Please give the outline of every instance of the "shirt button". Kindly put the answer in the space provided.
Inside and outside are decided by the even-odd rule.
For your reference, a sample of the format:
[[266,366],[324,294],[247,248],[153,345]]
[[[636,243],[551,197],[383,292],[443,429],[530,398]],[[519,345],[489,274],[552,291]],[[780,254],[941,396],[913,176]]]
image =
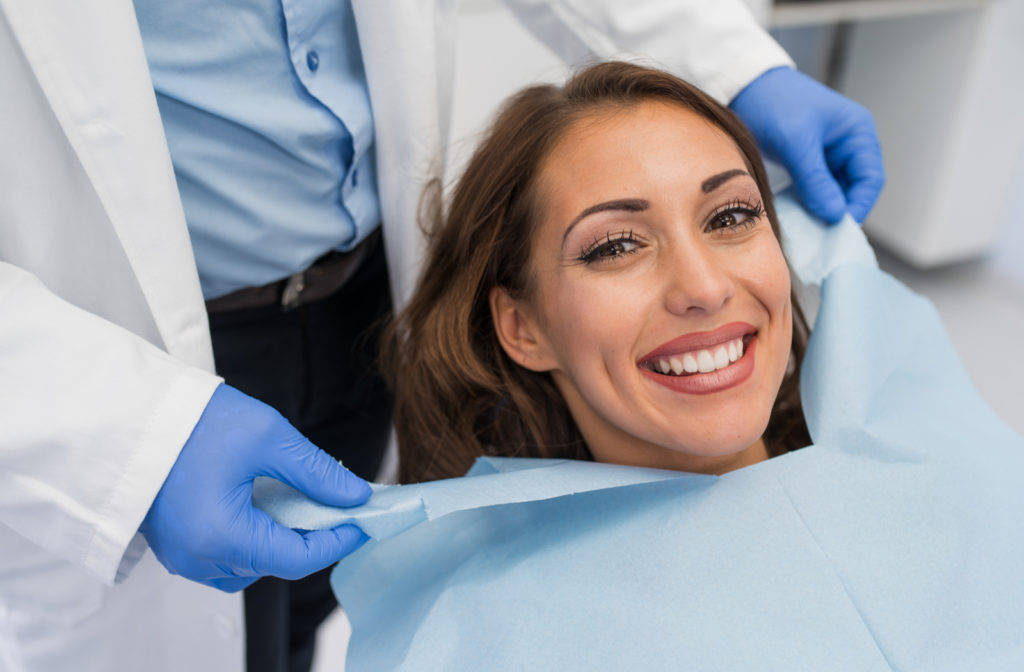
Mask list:
[[316,71],[319,66],[319,57],[316,51],[309,51],[307,54],[307,65],[310,71]]
[[351,179],[352,186],[355,187],[358,185],[358,170],[353,170],[352,176]]

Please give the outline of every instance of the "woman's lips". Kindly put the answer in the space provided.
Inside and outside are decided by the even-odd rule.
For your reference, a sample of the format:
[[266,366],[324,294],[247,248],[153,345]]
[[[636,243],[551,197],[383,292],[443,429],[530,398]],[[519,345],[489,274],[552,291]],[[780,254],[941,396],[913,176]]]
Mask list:
[[746,323],[737,322],[725,325],[713,331],[688,334],[664,344],[641,359],[638,366],[642,373],[655,382],[678,392],[693,394],[708,394],[731,388],[747,380],[753,372],[757,339],[756,328]]
[[689,333],[665,343],[641,358],[640,364],[660,358],[665,358],[689,352],[694,352],[704,349],[710,349],[737,339],[756,334],[757,330],[753,325],[743,322],[733,322],[711,331]]

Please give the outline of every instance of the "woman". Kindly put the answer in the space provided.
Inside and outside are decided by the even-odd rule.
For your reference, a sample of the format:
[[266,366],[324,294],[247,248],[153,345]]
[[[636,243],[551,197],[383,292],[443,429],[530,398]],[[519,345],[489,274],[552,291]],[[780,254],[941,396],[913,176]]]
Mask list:
[[[378,489],[365,508],[335,510],[292,499],[288,525],[308,530],[355,521],[374,539],[335,568],[331,582],[353,625],[346,662],[357,670],[943,670],[1024,668],[1024,587],[1018,567],[1024,548],[1023,440],[999,421],[971,386],[932,306],[880,271],[856,223],[800,231],[792,209],[785,222],[794,268],[807,274],[807,254],[822,262],[808,277],[823,290],[814,332],[804,357],[805,326],[791,295],[772,205],[757,153],[736,122],[690,87],[667,75],[624,64],[606,64],[584,71],[565,86],[529,89],[509,103],[469,167],[431,241],[430,262],[418,293],[392,330],[387,358],[399,396],[397,424],[406,482],[458,475],[479,455],[591,458],[616,465],[567,460],[479,460],[468,477]],[[803,359],[804,413],[796,399],[796,372]]]
[[669,74],[625,63],[604,63],[580,72],[562,87],[540,86],[522,91],[507,104],[471,160],[444,214],[436,214],[424,276],[413,298],[390,329],[384,354],[396,392],[396,418],[403,483],[459,476],[481,455],[575,458],[706,473],[724,473],[806,445],[808,438],[799,403],[799,368],[808,327],[792,295],[767,179],[756,146],[741,122],[705,94]]

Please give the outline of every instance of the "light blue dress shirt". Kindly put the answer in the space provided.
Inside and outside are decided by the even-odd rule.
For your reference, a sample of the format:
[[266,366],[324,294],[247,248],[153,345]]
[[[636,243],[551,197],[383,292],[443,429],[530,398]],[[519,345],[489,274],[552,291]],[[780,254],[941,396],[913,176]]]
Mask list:
[[302,270],[327,251],[351,249],[380,225],[380,210],[376,179],[371,108],[351,5],[347,0],[135,0],[135,6],[206,300],[245,287],[263,285]]

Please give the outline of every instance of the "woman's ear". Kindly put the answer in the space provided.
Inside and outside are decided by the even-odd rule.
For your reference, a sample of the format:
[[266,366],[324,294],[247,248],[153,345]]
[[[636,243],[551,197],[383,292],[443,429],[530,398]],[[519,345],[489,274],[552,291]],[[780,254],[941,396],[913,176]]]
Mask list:
[[532,371],[543,372],[557,368],[557,362],[548,344],[543,331],[527,303],[514,298],[502,287],[495,287],[490,291],[489,300],[493,325],[502,348],[514,362]]

